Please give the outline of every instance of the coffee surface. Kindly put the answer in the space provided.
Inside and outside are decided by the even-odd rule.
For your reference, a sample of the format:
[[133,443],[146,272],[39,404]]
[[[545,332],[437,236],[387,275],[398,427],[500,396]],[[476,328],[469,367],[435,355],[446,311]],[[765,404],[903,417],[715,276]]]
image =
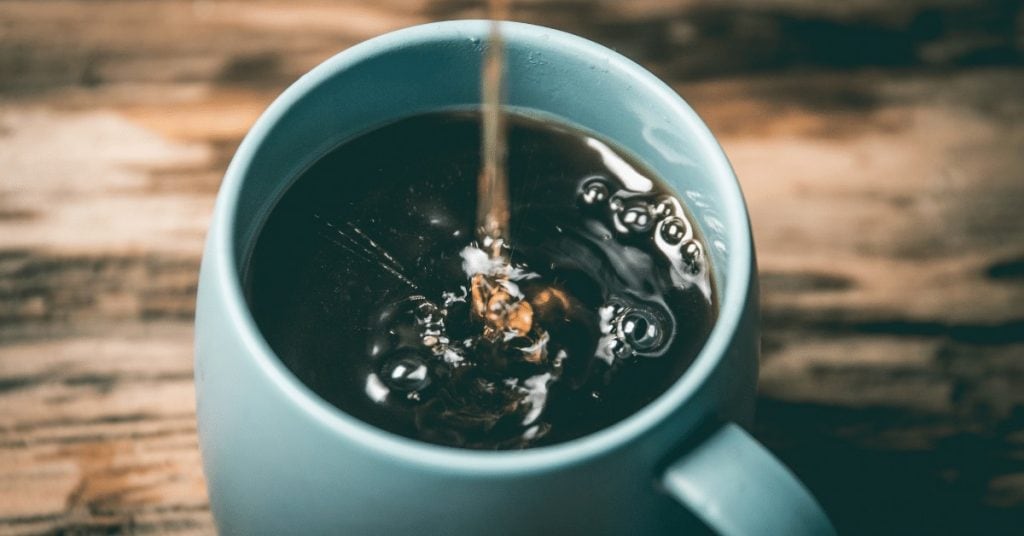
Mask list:
[[501,262],[484,252],[492,245],[476,243],[477,175],[480,168],[480,114],[467,111],[447,111],[414,116],[371,131],[340,145],[300,175],[271,212],[251,254],[245,283],[248,301],[261,331],[285,365],[318,395],[351,415],[393,433],[444,445],[483,449],[524,448],[561,442],[595,432],[627,417],[660,395],[686,370],[703,345],[718,313],[703,241],[680,200],[635,160],[595,137],[554,122],[517,115],[508,116],[509,240]]

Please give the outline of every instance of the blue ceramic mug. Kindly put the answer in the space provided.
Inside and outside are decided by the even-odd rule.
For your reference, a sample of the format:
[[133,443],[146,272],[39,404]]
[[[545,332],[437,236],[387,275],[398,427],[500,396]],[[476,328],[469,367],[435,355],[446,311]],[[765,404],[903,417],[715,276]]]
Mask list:
[[816,501],[788,470],[740,427],[752,419],[759,348],[757,284],[753,247],[744,200],[727,159],[701,119],[671,89],[637,64],[602,46],[562,32],[526,24],[505,23],[508,105],[545,114],[599,133],[638,156],[687,202],[706,239],[720,302],[719,319],[698,358],[670,389],[634,415],[599,432],[560,444],[519,451],[484,452],[441,447],[387,433],[342,412],[313,393],[282,364],[259,331],[246,304],[241,284],[250,250],[266,216],[297,174],[325,152],[359,133],[413,114],[479,103],[479,69],[489,27],[485,21],[460,21],[423,25],[384,35],[342,52],[306,74],[276,100],[248,133],[229,167],[218,198],[202,263],[196,319],[196,380],[200,441],[212,508],[219,529],[227,534],[663,534],[710,528],[725,535],[833,533],[832,527]]

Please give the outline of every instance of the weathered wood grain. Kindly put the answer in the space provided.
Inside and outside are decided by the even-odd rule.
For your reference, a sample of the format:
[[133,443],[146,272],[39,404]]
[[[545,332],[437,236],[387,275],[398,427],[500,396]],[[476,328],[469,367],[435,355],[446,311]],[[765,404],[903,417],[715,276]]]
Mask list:
[[136,323],[132,327],[4,344],[0,357],[0,407],[6,408],[0,415],[0,533],[38,533],[57,529],[71,532],[152,531],[209,532],[212,528],[201,474],[194,419],[190,325],[177,322]]
[[[521,0],[515,18],[566,28],[616,47],[662,75],[690,101],[720,139],[741,178],[753,221],[763,288],[763,360],[757,434],[810,485],[845,533],[1015,533],[1024,525],[1024,158],[1024,13],[1015,2],[749,2]],[[60,2],[0,1],[0,534],[145,532],[212,533],[194,428],[191,325],[199,254],[217,186],[228,160],[250,123],[289,81],[338,50],[380,32],[426,20],[479,15],[475,2],[411,0],[317,2]]]

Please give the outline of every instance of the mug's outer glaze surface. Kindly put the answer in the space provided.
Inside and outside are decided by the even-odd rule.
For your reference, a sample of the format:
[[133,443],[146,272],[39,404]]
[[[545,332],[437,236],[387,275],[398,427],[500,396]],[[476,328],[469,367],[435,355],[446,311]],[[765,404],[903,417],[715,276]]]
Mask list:
[[[721,149],[697,115],[669,88],[639,66],[600,45],[558,31],[522,24],[506,23],[509,105],[549,115],[602,134],[644,161],[687,201],[708,242],[720,303],[720,318],[698,359],[672,388],[637,414],[600,432],[563,444],[517,452],[480,452],[438,447],[383,432],[341,412],[312,393],[283,366],[258,331],[244,300],[241,281],[248,251],[266,214],[300,170],[343,140],[396,119],[421,112],[479,103],[479,68],[489,26],[480,20],[428,24],[387,34],[340,53],[298,80],[264,113],[241,144],[221,187],[202,263],[196,318],[196,384],[200,442],[213,513],[224,534],[670,534],[701,525],[671,497],[690,500],[674,489],[688,486],[685,469],[679,479],[663,480],[661,474],[699,439],[696,434],[717,422],[748,423],[753,411],[759,346],[756,273],[748,219],[739,186]],[[716,528],[720,503],[689,506]]]

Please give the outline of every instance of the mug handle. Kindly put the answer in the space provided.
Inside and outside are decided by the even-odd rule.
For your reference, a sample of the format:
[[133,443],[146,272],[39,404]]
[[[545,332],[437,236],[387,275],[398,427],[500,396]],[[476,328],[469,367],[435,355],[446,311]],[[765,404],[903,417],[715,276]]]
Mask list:
[[721,426],[698,445],[684,454],[666,469],[661,482],[665,490],[718,534],[725,536],[775,535],[836,535],[835,530],[818,502],[790,471],[762,445],[739,426],[730,422]]

